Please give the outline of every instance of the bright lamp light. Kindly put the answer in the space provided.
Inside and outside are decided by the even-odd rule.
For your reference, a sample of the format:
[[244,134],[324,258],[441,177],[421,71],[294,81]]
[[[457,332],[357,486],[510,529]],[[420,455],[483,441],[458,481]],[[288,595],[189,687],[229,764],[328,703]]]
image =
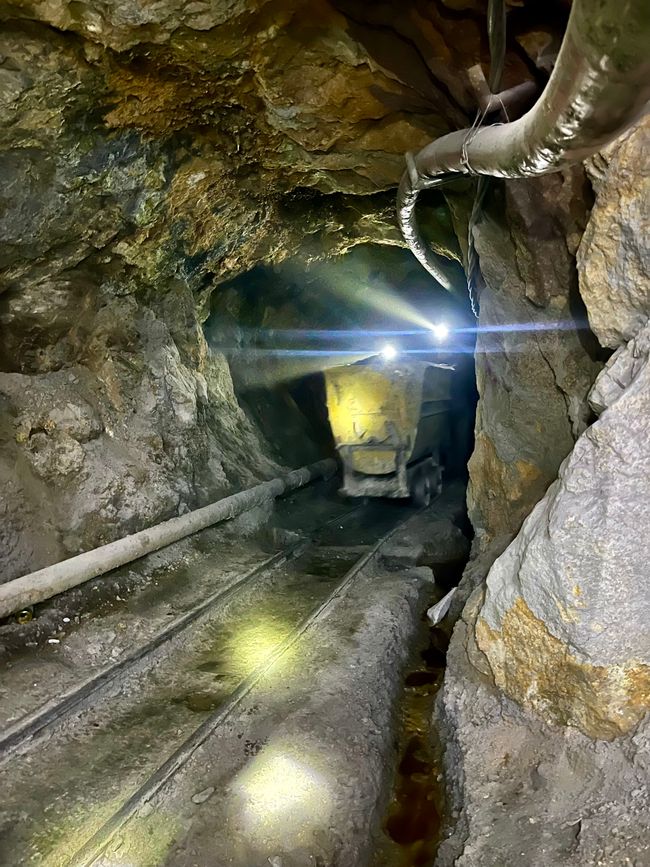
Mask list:
[[446,324],[441,322],[436,324],[432,326],[431,330],[434,336],[437,341],[442,342],[446,341],[449,336],[449,328]]
[[382,357],[385,361],[392,361],[397,357],[398,353],[396,347],[392,344],[388,343],[383,346],[380,353]]

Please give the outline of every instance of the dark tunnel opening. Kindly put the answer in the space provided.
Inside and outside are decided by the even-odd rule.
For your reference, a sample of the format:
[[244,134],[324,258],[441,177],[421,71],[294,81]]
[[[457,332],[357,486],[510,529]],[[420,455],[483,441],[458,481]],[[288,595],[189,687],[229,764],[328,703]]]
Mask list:
[[[400,531],[395,551],[384,556],[389,570],[402,566],[406,548],[416,552],[416,568],[435,577],[419,613],[412,651],[397,705],[395,774],[385,806],[376,865],[431,865],[441,838],[441,827],[448,813],[442,785],[442,750],[438,741],[425,733],[444,674],[448,635],[425,614],[456,590],[467,562],[473,530],[467,515],[465,491],[468,483],[468,461],[474,447],[474,425],[477,401],[475,361],[476,323],[467,305],[440,288],[406,250],[369,245],[355,248],[344,256],[307,265],[291,262],[272,268],[258,268],[226,284],[212,296],[212,310],[204,330],[212,351],[227,354],[237,398],[271,445],[279,462],[295,465],[319,457],[337,456],[340,468],[339,494],[348,493],[346,463],[350,457],[340,440],[337,413],[345,399],[347,408],[362,400],[369,370],[390,376],[404,365],[431,365],[431,372],[447,374],[452,367],[446,426],[439,457],[444,469],[442,492],[430,507],[414,517],[424,521],[411,545],[407,531]],[[369,503],[369,520],[378,526],[395,509],[394,500],[359,496],[357,501]],[[416,438],[427,422],[426,377],[423,373]],[[329,387],[332,376],[337,383],[352,382],[351,392],[338,404]],[[412,504],[420,505],[414,496],[401,500],[398,508],[413,519]],[[357,545],[362,538],[358,526],[353,537]],[[372,410],[383,414],[385,406],[377,403]],[[352,372],[338,380],[336,370]]]
[[[467,304],[444,291],[403,248],[360,245],[341,257],[307,264],[290,261],[274,267],[258,267],[220,287],[212,296],[211,310],[204,329],[211,351],[226,354],[239,402],[263,432],[277,460],[291,467],[323,457],[335,456],[337,451],[329,416],[324,371],[341,366],[361,365],[388,352],[395,353],[394,363],[442,365],[453,369],[446,434],[440,448],[446,481],[467,481],[467,463],[473,447],[474,420],[477,398],[474,363],[475,323]],[[444,335],[432,337],[431,328],[443,327]]]

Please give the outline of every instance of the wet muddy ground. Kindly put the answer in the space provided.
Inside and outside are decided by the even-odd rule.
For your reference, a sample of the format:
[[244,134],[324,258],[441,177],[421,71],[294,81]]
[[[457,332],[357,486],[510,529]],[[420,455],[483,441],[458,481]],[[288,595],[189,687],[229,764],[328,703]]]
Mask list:
[[[297,629],[332,596],[342,577],[385,533],[416,512],[397,502],[372,502],[361,507],[322,497],[312,512],[309,497],[296,496],[279,506],[270,524],[241,537],[234,528],[200,534],[176,561],[151,562],[137,581],[133,570],[108,577],[99,592],[88,587],[43,609],[30,624],[8,623],[0,634],[5,640],[2,708],[6,721],[36,711],[43,701],[55,701],[57,694],[129,651],[167,621],[179,617],[219,581],[227,587],[236,575],[290,540],[312,542],[305,551],[251,583],[202,616],[155,655],[85,703],[59,725],[46,730],[3,763],[4,796],[0,817],[0,864],[83,864],[75,856],[143,787],[165,760],[183,750],[193,733],[227,711],[242,683],[262,676],[260,698],[235,741],[229,740],[230,775],[260,752],[298,706],[314,701],[313,688],[331,697],[317,724],[301,725],[296,742],[312,737],[343,699],[346,717],[336,723],[349,728],[346,748],[352,750],[360,732],[370,725],[375,734],[349,754],[348,763],[362,778],[375,761],[382,770],[356,799],[357,808],[374,813],[387,799],[396,732],[401,751],[393,800],[383,823],[391,859],[380,864],[419,865],[435,845],[438,833],[439,765],[425,736],[425,721],[441,669],[442,649],[423,642],[422,613],[435,596],[427,570],[390,569],[380,580],[377,601],[372,580],[364,578],[366,589],[340,614],[313,628],[325,635],[320,645],[291,644]],[[382,732],[366,713],[355,731],[355,713],[361,713],[368,680],[380,677],[383,685],[365,698],[380,716],[388,714]],[[402,669],[414,646],[419,654],[407,676],[398,728],[389,719],[397,705]],[[186,864],[182,857],[162,861],[157,849],[141,854],[141,839],[130,865]],[[281,649],[288,678],[281,688],[264,667]],[[343,698],[346,678],[357,676],[356,653],[368,669],[367,679]],[[381,606],[380,624],[367,623],[367,607]],[[365,752],[374,737],[383,744],[372,760]],[[286,866],[303,863],[293,849]],[[332,670],[345,672],[340,683],[332,683]],[[391,653],[400,665],[383,670]],[[250,857],[249,843],[240,841],[244,859]],[[366,863],[371,853],[358,851],[359,864]],[[257,720],[266,703],[272,717]],[[226,791],[214,786],[226,810]],[[396,644],[399,631],[409,639]],[[374,653],[365,645],[378,642]],[[357,846],[352,836],[344,845]],[[449,505],[438,506],[441,516]]]

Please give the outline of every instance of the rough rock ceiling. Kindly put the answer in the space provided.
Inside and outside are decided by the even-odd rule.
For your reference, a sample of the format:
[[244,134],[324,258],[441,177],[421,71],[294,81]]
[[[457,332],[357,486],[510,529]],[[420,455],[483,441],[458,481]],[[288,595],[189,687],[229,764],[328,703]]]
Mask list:
[[[74,266],[99,249],[113,268],[135,268],[134,281],[152,283],[178,274],[196,287],[236,275],[259,261],[277,261],[299,251],[307,258],[344,250],[361,241],[400,243],[393,216],[393,193],[403,166],[403,154],[473,117],[476,100],[468,69],[487,60],[484,2],[365,3],[349,0],[306,2],[281,0],[217,3],[168,0],[151,4],[133,0],[111,3],[48,0],[34,3],[11,2],[0,5],[5,23],[1,39],[2,137],[6,254],[5,286]],[[527,9],[512,8],[506,86],[530,77],[541,80],[562,8],[529,2]],[[442,248],[450,249],[449,228],[442,224],[435,233]]]

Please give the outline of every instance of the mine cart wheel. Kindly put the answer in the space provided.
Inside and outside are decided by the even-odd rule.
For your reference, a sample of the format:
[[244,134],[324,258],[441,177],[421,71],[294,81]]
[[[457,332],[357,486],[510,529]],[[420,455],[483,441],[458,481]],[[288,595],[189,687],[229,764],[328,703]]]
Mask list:
[[432,485],[430,475],[425,471],[419,473],[414,481],[412,497],[414,504],[421,508],[428,507],[432,499]]

